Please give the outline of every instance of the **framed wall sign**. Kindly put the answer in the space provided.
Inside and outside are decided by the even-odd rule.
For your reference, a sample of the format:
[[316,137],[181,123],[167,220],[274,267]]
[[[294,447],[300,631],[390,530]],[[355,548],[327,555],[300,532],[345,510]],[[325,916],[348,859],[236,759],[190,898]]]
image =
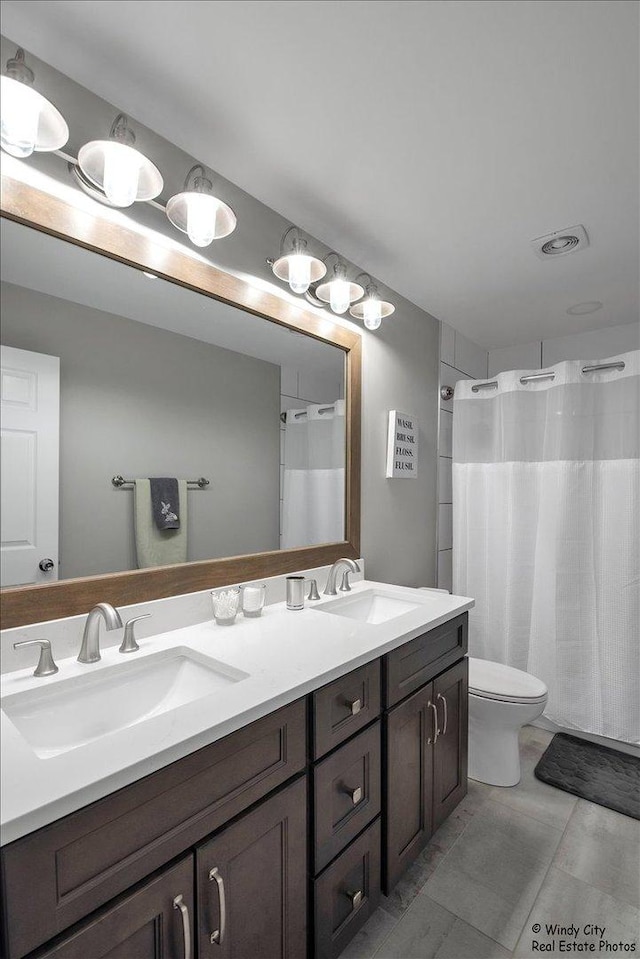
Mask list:
[[416,478],[418,473],[418,427],[415,417],[392,409],[389,413],[387,452],[386,478]]

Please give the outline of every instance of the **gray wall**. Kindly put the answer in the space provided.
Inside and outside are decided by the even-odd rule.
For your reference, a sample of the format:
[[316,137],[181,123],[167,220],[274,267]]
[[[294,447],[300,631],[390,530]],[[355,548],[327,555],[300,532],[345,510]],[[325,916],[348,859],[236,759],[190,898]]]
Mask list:
[[114,489],[110,478],[117,473],[127,476],[169,475],[184,478],[209,477],[212,485],[206,490],[189,492],[189,559],[196,560],[279,548],[279,449],[280,367],[186,337],[10,284],[1,283],[2,344],[61,357],[60,577],[64,578],[136,568],[133,534],[133,491]]
[[[336,318],[327,311],[319,314],[360,332],[363,339],[363,373],[362,548],[369,578],[410,585],[435,585],[437,470],[438,365],[438,321],[385,285],[383,276],[378,276],[380,295],[396,304],[396,311],[377,332],[369,333],[359,324]],[[276,282],[264,259],[277,256],[283,232],[291,221],[226,179],[214,173],[214,190],[235,210],[239,226],[231,236],[197,252],[226,271],[242,276],[249,284],[255,276],[262,286],[269,282],[271,291],[308,308],[305,302],[289,296],[284,285]],[[27,57],[37,76],[38,88],[48,94],[70,124],[70,139],[65,149],[76,156],[79,146],[108,130],[117,111],[128,109],[127,104],[112,105],[27,51]],[[415,414],[420,424],[419,474],[416,480],[385,479],[385,450],[388,410],[395,408]],[[144,125],[146,116],[132,116],[139,148],[159,166],[164,178],[163,201],[182,188],[185,174],[194,162],[215,164],[215,156],[194,158]],[[141,203],[120,214],[178,241],[182,238],[160,211]],[[69,181],[66,164],[51,154],[32,155],[28,165],[68,185]],[[25,45],[20,37],[1,38],[1,55],[4,62],[13,55],[17,44]],[[330,251],[320,238],[310,237],[309,246],[320,257]],[[353,275],[368,268],[366,260],[349,266]],[[341,210],[327,211],[338,222]],[[400,241],[397,256],[403,256]],[[304,230],[305,222],[296,224]]]

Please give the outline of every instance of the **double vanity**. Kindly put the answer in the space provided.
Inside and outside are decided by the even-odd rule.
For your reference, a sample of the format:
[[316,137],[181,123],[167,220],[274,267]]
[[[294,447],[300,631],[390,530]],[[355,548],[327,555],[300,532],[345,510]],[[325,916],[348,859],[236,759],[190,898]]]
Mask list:
[[467,612],[473,601],[435,591],[410,589],[363,581],[338,598],[326,597],[294,613],[281,602],[266,607],[262,616],[222,628],[209,621],[142,639],[139,651],[124,657],[116,645],[103,648],[101,661],[90,665],[63,658],[56,674],[42,678],[23,668],[2,677],[3,936],[6,959],[26,957],[177,957],[336,957],[466,792],[467,694]]

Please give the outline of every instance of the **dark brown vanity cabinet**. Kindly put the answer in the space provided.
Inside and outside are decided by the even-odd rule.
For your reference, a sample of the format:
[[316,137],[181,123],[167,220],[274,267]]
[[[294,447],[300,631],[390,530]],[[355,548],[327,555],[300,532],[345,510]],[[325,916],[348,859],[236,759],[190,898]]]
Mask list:
[[335,959],[378,905],[382,885],[388,892],[466,792],[467,732],[467,617],[464,613],[302,698],[118,791],[9,844],[1,849],[2,958],[7,959],[302,959]]
[[122,897],[114,904],[52,947],[37,953],[38,959],[182,959],[193,956],[194,919],[193,856],[187,856],[176,865],[167,869],[129,895]]
[[380,895],[381,732],[379,716],[381,708],[381,662],[377,660],[352,672],[317,691],[311,698],[312,754],[315,760],[311,768],[312,793],[311,820],[312,847],[310,861],[310,874],[313,905],[313,923],[311,953],[315,959],[335,959],[377,906]]
[[300,959],[306,952],[306,876],[307,864],[306,779],[302,778],[280,792],[197,848],[198,946],[197,955],[202,959]]
[[433,695],[439,724],[439,733],[433,749],[433,830],[437,830],[467,793],[468,728],[468,661],[466,658],[435,679],[433,683]]
[[385,717],[385,783],[386,809],[384,891],[388,894],[412,861],[424,847],[433,833],[467,793],[467,690],[468,662],[466,657],[388,711]]
[[[150,775],[2,848],[2,955],[8,959],[20,959],[78,923],[101,919],[103,910],[116,896],[134,894],[135,885],[217,833],[258,802],[274,803],[274,816],[283,815],[278,789],[307,769],[307,705],[303,698]],[[298,815],[283,826],[295,851],[302,844],[306,864],[306,790],[300,805],[303,829]],[[289,901],[303,927],[306,922],[305,897]],[[135,959],[152,959],[157,952],[131,951]],[[256,852],[264,855],[265,845],[256,844]]]

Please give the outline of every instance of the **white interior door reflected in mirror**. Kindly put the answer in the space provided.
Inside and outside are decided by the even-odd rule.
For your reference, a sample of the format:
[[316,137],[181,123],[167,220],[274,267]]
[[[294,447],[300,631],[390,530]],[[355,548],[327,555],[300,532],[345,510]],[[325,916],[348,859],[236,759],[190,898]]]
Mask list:
[[1,434],[1,565],[0,582],[2,586],[19,585],[55,581],[58,577],[58,527],[60,362],[58,357],[4,346],[0,348],[2,425]]

